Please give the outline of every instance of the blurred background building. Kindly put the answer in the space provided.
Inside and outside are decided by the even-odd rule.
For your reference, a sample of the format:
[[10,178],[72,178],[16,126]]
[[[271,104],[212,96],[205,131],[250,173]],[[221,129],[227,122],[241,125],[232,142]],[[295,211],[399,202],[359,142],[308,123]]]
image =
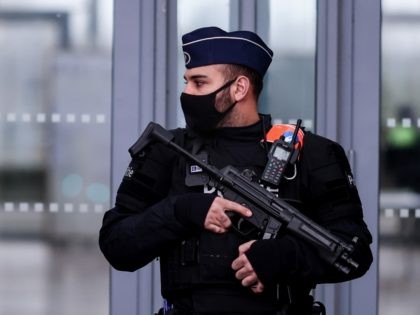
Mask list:
[[[97,238],[103,214],[113,203],[115,191],[129,159],[127,151],[148,121],[154,120],[169,127],[182,126],[184,122],[178,103],[178,96],[183,87],[183,62],[180,46],[180,35],[195,28],[211,25],[233,30],[239,27],[257,31],[274,50],[275,58],[267,75],[261,102],[261,111],[272,115],[277,122],[292,122],[301,117],[307,129],[326,134],[330,129],[321,124],[320,112],[328,107],[320,102],[325,85],[320,74],[323,65],[341,64],[335,74],[338,79],[329,79],[330,86],[337,88],[336,99],[349,105],[343,112],[325,116],[325,125],[341,126],[363,117],[356,113],[357,98],[340,87],[356,76],[351,60],[358,58],[356,40],[362,31],[357,27],[371,17],[351,23],[354,12],[359,14],[361,0],[342,2],[338,0],[217,0],[207,1],[185,0],[139,0],[118,3],[111,0],[0,0],[0,315],[149,314],[160,304],[158,268],[154,264],[137,273],[118,273],[110,268],[98,249]],[[420,255],[420,101],[420,2],[415,0],[382,0],[381,5],[381,40],[374,38],[380,46],[380,104],[378,121],[360,131],[368,136],[379,129],[379,143],[369,149],[378,160],[367,161],[375,177],[379,168],[375,197],[362,190],[362,197],[378,199],[377,209],[365,208],[370,226],[375,233],[375,267],[371,276],[379,284],[369,298],[380,315],[417,314],[420,304],[416,290],[420,284],[420,272],[415,267]],[[328,285],[320,298],[340,301],[340,297],[355,295],[351,286],[330,289]],[[354,153],[352,143],[343,142],[353,166],[359,167],[358,152]],[[346,311],[336,308],[335,315],[356,315],[350,306]],[[340,37],[347,24],[351,26],[349,39]],[[326,11],[332,8],[339,12],[334,20]]]
[[40,314],[108,314],[109,267],[100,255],[97,244],[97,235],[103,213],[110,205],[110,173],[111,95],[113,4],[112,0],[33,0],[11,1],[0,1],[0,293],[0,315]]

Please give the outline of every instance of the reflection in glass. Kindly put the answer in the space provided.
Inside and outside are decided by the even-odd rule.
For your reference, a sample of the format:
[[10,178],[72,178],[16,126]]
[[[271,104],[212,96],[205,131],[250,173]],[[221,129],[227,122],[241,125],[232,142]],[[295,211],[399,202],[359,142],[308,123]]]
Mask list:
[[381,154],[380,235],[379,270],[379,314],[417,314],[420,307],[418,296],[418,285],[420,281],[420,274],[415,266],[416,262],[420,257],[420,116],[420,92],[418,85],[420,78],[420,6],[417,0],[386,0],[382,2],[383,14],[382,43],[382,57]]
[[0,124],[0,257],[0,314],[22,314],[108,314],[108,267],[97,247],[97,236],[104,209],[109,208],[110,146],[110,121],[112,1],[85,0],[41,1],[28,0],[16,1],[5,0],[0,3]]

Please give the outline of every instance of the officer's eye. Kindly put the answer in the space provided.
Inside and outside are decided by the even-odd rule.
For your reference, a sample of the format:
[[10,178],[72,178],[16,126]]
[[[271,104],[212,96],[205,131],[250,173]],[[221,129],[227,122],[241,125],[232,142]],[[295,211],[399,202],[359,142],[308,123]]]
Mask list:
[[194,80],[194,83],[196,87],[200,87],[204,85],[205,83],[205,82],[200,80],[196,80],[195,82]]

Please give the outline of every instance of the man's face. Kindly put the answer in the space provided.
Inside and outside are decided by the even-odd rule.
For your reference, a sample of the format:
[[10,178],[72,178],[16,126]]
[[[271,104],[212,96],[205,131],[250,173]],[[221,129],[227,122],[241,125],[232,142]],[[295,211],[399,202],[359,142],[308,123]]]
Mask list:
[[[227,81],[223,73],[223,65],[210,65],[208,66],[198,67],[190,69],[186,69],[184,76],[185,84],[183,92],[188,94],[197,95],[205,95],[213,92],[224,85]],[[215,107],[218,111],[222,112],[232,103],[230,95],[230,87],[227,87],[225,90],[221,91],[217,94]]]

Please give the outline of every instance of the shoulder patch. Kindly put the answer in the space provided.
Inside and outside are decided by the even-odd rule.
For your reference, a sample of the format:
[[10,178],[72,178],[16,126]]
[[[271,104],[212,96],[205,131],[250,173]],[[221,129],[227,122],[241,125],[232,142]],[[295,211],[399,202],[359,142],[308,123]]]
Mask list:
[[[291,142],[296,126],[297,125],[289,124],[276,124],[272,126],[272,127],[266,135],[266,141],[270,143],[272,143],[277,140],[282,136],[284,136],[284,141],[287,142]],[[297,140],[295,146],[297,148],[302,148],[303,146],[305,132],[300,128],[297,134]]]
[[132,165],[128,166],[124,175],[126,177],[131,178],[134,173],[134,170],[132,166],[130,166]]

